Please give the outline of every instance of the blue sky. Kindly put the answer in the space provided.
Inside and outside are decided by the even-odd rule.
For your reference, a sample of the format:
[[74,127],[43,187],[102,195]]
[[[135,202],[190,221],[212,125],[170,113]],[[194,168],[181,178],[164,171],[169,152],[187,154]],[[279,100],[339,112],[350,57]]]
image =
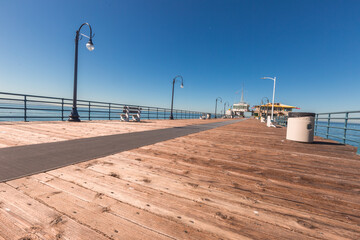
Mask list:
[[[89,52],[85,47],[86,39],[80,41],[79,54],[78,97],[84,99],[166,107],[170,107],[172,78],[180,73],[184,79],[184,90],[176,85],[174,108],[213,112],[216,96],[232,103],[241,97],[235,94],[245,83],[245,99],[252,105],[258,104],[263,96],[272,97],[272,81],[259,79],[264,76],[277,77],[276,102],[299,106],[302,111],[324,112],[328,111],[359,110],[360,94],[360,1],[306,1],[259,1],[223,0],[219,1],[189,0],[69,1],[37,1],[0,0],[0,91],[72,98],[75,32],[83,22],[89,22],[93,26],[95,51]],[[89,29],[83,28],[82,33],[87,34]]]

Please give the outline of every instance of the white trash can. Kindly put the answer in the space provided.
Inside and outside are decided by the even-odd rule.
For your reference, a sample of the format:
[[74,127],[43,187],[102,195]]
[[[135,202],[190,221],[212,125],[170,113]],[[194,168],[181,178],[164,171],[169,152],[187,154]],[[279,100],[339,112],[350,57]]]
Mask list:
[[313,142],[314,136],[315,114],[315,113],[294,112],[290,112],[288,117],[287,130],[286,139],[294,141],[310,143]]

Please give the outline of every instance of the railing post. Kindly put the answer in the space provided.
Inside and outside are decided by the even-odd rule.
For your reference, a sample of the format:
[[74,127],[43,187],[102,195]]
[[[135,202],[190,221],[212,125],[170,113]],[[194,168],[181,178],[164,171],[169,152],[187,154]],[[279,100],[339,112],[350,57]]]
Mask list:
[[28,96],[24,95],[24,121],[27,122],[27,97]]
[[346,144],[346,136],[347,132],[348,118],[349,113],[348,112],[346,113],[345,114],[344,129],[344,135],[343,144]]
[[314,135],[317,135],[317,131],[318,121],[319,114],[316,114],[315,125]]
[[61,118],[63,122],[64,120],[64,98],[62,98],[61,107]]
[[150,108],[148,106],[148,115],[147,113],[148,117],[148,121],[150,118],[150,114],[149,116],[150,112]]
[[330,123],[331,114],[329,112],[328,117],[327,130],[326,137],[328,140],[329,135]]
[[111,103],[109,103],[108,111],[109,109],[108,114],[108,119],[111,120]]
[[158,114],[158,107],[157,109],[156,118],[159,119]]
[[166,119],[166,109],[164,109],[164,119]]
[[88,120],[91,121],[91,103],[89,100],[88,105]]

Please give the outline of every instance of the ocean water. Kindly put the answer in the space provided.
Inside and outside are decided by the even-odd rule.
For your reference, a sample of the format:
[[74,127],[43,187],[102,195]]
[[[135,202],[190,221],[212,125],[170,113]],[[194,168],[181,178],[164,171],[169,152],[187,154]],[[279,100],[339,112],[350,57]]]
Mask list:
[[[31,102],[27,103],[26,118],[27,121],[56,121],[67,120],[71,112],[72,106],[70,103],[65,103],[63,107],[62,107],[61,103],[54,103],[50,104],[44,103],[34,103]],[[111,106],[110,111],[108,105],[98,104],[89,105],[85,104],[78,104],[78,112],[82,120],[113,120],[120,119],[120,114],[122,114],[123,106]],[[24,104],[20,104],[12,102],[8,102],[0,101],[0,122],[9,121],[25,121],[25,115]],[[168,119],[170,116],[170,109],[154,108],[143,107],[141,113],[141,119]],[[199,118],[201,114],[192,112],[174,110],[173,115],[175,119],[188,119]]]
[[[351,145],[358,147],[360,146],[360,123],[348,123],[347,126],[348,130],[346,132],[346,139],[348,139],[344,142],[343,137],[344,139],[344,126],[345,128],[344,122],[330,122],[330,124],[331,128],[329,128],[328,137],[329,139],[337,141],[341,143],[345,143]],[[319,121],[317,126],[316,129],[316,135],[322,137],[326,138],[327,132],[327,122],[323,121]]]

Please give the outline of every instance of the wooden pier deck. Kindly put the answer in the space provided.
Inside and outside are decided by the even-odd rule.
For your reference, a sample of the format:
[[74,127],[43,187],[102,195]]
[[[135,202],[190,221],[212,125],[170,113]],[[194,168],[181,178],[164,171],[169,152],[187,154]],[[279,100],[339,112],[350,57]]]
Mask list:
[[[360,239],[360,157],[356,155],[354,147],[341,145],[334,142],[317,138],[315,144],[302,144],[285,140],[285,129],[268,128],[254,119],[236,123],[108,156],[11,181],[0,183],[0,239],[31,240],[42,239],[224,239]],[[126,123],[103,121],[76,123],[13,123],[0,125],[0,146],[5,147],[66,140],[135,131],[141,131],[209,122],[198,120],[163,120],[138,123]]]

